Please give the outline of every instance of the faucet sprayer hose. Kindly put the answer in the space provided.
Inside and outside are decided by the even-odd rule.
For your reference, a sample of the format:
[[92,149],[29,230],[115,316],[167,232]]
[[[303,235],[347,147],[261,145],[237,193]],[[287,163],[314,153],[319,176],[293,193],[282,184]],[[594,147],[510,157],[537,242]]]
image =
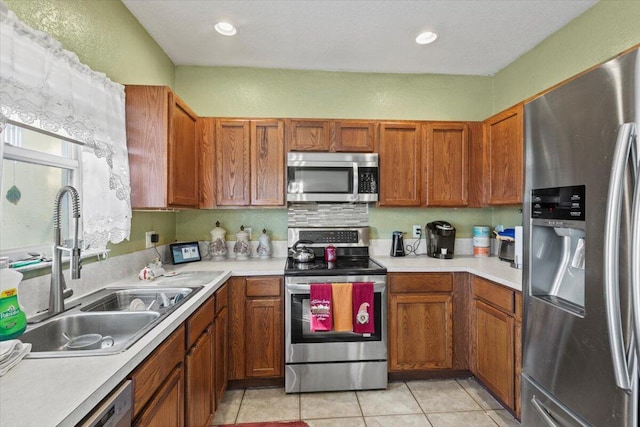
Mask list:
[[72,218],[80,218],[80,207],[79,196],[78,191],[73,187],[68,185],[61,188],[56,195],[54,202],[54,228],[60,228],[60,206],[62,198],[65,193],[69,193],[71,198],[72,208]]

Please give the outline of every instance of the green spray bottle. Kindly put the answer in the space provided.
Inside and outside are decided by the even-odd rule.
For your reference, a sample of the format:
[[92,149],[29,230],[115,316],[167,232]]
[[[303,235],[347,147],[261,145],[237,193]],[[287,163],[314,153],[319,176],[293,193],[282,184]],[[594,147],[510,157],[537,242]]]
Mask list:
[[0,258],[0,341],[8,340],[16,338],[25,331],[27,323],[26,316],[18,300],[18,286],[22,279],[23,275],[19,272],[12,270],[8,267],[8,258]]

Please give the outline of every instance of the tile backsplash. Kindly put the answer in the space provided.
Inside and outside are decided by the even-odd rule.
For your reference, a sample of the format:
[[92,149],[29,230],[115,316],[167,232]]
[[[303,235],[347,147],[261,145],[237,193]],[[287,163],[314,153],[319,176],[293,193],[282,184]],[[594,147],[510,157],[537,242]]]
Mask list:
[[351,204],[349,203],[332,203],[330,204],[315,203],[291,204],[288,209],[288,227],[330,227],[334,226],[345,227],[361,227],[369,225],[369,213],[368,204],[362,203]]

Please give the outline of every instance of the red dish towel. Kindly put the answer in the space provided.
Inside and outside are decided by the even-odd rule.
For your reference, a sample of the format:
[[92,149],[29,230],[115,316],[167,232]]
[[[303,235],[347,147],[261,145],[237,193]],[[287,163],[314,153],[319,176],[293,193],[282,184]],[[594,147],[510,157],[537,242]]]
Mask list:
[[353,295],[352,299],[353,303],[353,333],[375,333],[374,324],[374,307],[373,282],[361,282],[359,283],[353,283],[352,289]]
[[332,287],[330,283],[317,283],[310,285],[310,303],[311,321],[310,326],[311,332],[322,331],[332,331],[332,313],[331,311]]

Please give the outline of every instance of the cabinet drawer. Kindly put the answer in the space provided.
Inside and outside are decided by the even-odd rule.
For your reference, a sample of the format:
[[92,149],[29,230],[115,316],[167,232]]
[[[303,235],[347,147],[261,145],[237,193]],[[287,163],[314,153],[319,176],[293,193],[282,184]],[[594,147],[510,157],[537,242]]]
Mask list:
[[164,343],[160,345],[146,361],[132,373],[131,377],[134,382],[134,418],[144,408],[147,403],[154,395],[178,364],[182,363],[184,357],[185,329],[181,325]]
[[228,306],[228,287],[226,283],[216,291],[215,298],[216,296],[215,311],[216,315],[224,308]]
[[428,292],[451,292],[453,289],[453,273],[403,273],[397,274],[395,273],[390,276],[390,293],[405,293]]
[[213,322],[215,306],[215,298],[211,297],[194,313],[189,318],[186,323],[187,327],[187,343],[186,348],[188,349],[192,347],[195,342],[205,329]]
[[472,288],[473,296],[489,303],[498,308],[510,313],[514,313],[515,309],[515,291],[503,287],[485,279],[476,276],[472,276]]
[[282,279],[279,277],[255,277],[246,279],[246,297],[279,297],[281,292],[281,283]]

